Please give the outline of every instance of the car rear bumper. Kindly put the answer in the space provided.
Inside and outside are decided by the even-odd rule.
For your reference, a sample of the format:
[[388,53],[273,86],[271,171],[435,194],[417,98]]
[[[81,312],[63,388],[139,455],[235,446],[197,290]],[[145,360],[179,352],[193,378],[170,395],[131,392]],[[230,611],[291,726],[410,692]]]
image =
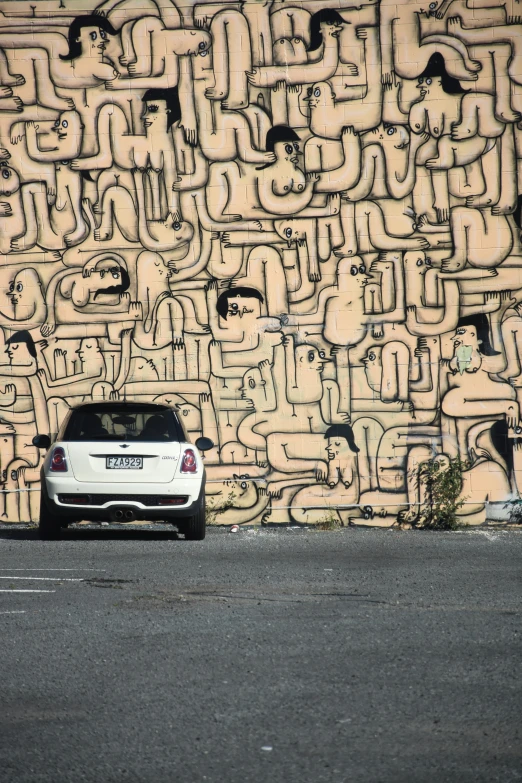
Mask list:
[[[131,510],[135,520],[173,520],[194,515],[199,509],[204,495],[205,477],[177,479],[173,484],[142,484],[138,494],[136,484],[106,484],[82,482],[80,486],[73,477],[52,477],[44,476],[42,483],[42,498],[50,512],[67,521],[96,521],[115,520],[116,512]],[[176,498],[179,504],[168,506],[166,498]]]

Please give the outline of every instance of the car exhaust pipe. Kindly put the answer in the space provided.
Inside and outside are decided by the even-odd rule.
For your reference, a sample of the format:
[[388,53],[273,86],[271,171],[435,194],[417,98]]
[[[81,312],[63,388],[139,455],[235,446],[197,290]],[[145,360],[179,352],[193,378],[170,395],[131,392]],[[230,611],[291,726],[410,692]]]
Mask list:
[[116,521],[120,521],[122,520],[124,515],[122,510],[120,509],[119,509],[114,512],[114,517]]
[[131,510],[126,510],[124,516],[125,516],[125,520],[126,522],[130,522],[134,520],[135,516],[134,512]]

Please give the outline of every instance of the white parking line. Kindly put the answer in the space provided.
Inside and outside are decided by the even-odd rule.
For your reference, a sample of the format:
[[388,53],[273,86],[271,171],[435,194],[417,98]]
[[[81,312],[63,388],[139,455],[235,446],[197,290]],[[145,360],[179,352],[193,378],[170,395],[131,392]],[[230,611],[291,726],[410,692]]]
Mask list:
[[55,582],[57,581],[64,582],[62,581],[75,582],[81,582],[86,581],[81,578],[53,577],[44,577],[22,576],[0,576],[0,579],[9,580],[41,581],[51,581]]
[[0,611],[0,615],[9,614],[23,614],[27,612],[24,610],[12,610],[10,611]]
[[49,590],[27,589],[0,589],[0,593],[55,593],[55,590]]

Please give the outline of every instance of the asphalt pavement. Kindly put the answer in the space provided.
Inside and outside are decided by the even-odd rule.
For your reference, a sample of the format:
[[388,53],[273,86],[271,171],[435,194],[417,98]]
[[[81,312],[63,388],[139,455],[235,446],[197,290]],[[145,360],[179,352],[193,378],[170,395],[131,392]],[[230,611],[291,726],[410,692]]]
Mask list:
[[4,783],[272,783],[508,783],[522,780],[522,531],[484,530],[449,533],[361,530],[319,532],[296,529],[242,530],[236,534],[211,529],[204,542],[186,542],[169,529],[69,529],[59,542],[40,542],[33,530],[0,528],[0,780]]

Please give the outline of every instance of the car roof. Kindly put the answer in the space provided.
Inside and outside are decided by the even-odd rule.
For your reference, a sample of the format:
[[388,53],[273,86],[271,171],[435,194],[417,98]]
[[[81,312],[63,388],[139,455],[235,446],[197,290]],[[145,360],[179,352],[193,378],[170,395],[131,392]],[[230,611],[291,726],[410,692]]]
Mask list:
[[71,407],[71,411],[88,411],[95,412],[102,409],[104,413],[110,411],[119,412],[131,409],[134,411],[140,411],[145,412],[173,410],[171,406],[164,404],[143,402],[121,401],[101,401],[95,402],[81,403]]

